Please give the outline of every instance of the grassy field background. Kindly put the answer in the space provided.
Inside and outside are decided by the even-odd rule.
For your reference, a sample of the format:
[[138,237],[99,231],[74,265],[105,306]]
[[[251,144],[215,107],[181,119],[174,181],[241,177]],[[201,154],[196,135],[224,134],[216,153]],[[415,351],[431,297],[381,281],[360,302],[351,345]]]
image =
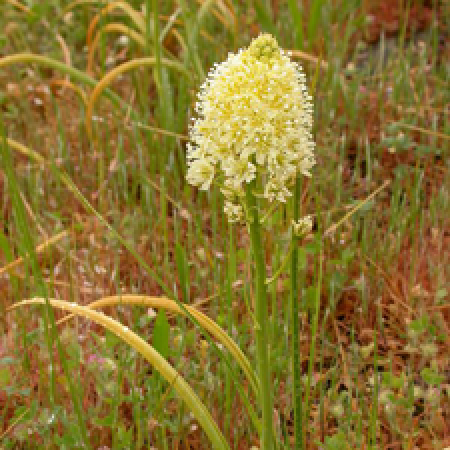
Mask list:
[[[314,216],[314,228],[299,248],[300,359],[304,394],[310,400],[304,423],[306,448],[443,449],[450,446],[450,120],[450,7],[447,1],[296,0],[64,1],[2,0],[0,12],[0,448],[205,449],[211,446],[185,404],[141,356],[111,333],[81,317],[56,324],[66,314],[41,305],[7,309],[16,302],[33,297],[54,298],[85,305],[106,296],[132,294],[171,298],[197,307],[224,328],[244,352],[254,362],[250,242],[245,226],[229,224],[223,212],[223,199],[217,187],[204,194],[185,182],[188,127],[198,89],[214,62],[222,61],[263,31],[273,34],[303,67],[314,96],[314,131],[317,163],[311,178],[303,181],[300,212]],[[103,310],[153,345],[187,380],[217,422],[232,449],[249,449],[259,442],[245,403],[256,404],[249,385],[221,345],[213,345],[206,332],[186,318],[148,306],[119,304]],[[290,276],[288,260],[293,204],[275,210],[264,225],[266,267],[270,277],[270,357],[273,370],[274,420],[280,448],[293,448]],[[312,335],[316,350],[308,376]]]

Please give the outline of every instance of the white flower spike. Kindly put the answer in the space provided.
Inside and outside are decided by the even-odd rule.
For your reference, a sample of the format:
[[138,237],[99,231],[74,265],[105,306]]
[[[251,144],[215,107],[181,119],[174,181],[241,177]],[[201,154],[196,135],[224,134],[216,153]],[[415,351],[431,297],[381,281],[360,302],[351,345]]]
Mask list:
[[190,130],[191,141],[188,145],[188,164],[187,181],[203,190],[208,190],[216,173],[224,176],[225,212],[231,221],[241,220],[242,216],[241,200],[245,191],[245,183],[250,183],[260,172],[264,190],[263,196],[270,202],[276,200],[284,203],[291,194],[288,185],[298,172],[310,177],[310,170],[315,163],[312,133],[312,99],[307,93],[305,77],[300,66],[290,60],[279,47],[272,35],[263,34],[253,40],[249,48],[234,54],[230,53],[226,61],[214,66],[201,88],[195,110],[197,115]]

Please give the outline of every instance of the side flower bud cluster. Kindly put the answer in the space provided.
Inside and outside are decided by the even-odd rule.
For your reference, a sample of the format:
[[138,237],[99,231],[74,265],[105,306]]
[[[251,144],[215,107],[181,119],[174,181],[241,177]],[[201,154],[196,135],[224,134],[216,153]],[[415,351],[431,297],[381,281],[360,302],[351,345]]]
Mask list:
[[312,217],[308,215],[300,219],[296,222],[292,219],[292,227],[294,235],[298,237],[302,237],[307,234],[311,232],[313,227],[313,222]]
[[226,61],[214,66],[201,88],[195,110],[197,115],[190,130],[190,142],[187,148],[188,169],[187,182],[207,191],[216,175],[221,175],[222,192],[225,196],[225,212],[231,221],[241,220],[243,212],[241,202],[245,189],[245,183],[250,183],[260,173],[263,187],[262,195],[270,202],[275,201],[285,202],[287,197],[291,195],[289,185],[298,172],[310,177],[310,170],[315,163],[312,133],[312,99],[307,93],[305,77],[300,66],[290,60],[279,47],[275,39],[266,33],[252,41],[248,49],[229,55]]

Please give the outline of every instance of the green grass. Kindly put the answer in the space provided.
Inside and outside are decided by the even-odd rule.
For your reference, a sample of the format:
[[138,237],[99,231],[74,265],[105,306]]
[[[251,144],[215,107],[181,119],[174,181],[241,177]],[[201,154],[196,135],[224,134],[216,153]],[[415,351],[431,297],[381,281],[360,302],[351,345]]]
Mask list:
[[[429,12],[433,18],[421,31],[414,30],[414,18],[421,14],[421,2],[410,2],[401,12],[397,32],[381,35],[372,43],[366,38],[374,25],[365,21],[368,13],[359,2],[314,1],[300,10],[296,2],[206,2],[145,1],[146,12],[157,9],[161,19],[156,27],[151,14],[142,16],[144,28],[120,10],[103,16],[95,30],[109,23],[122,23],[144,36],[146,45],[121,40],[116,33],[101,33],[92,73],[87,73],[86,39],[91,21],[101,9],[101,2],[87,2],[67,11],[68,1],[28,2],[28,13],[7,1],[0,5],[0,55],[38,54],[10,64],[0,62],[1,150],[0,167],[0,448],[80,448],[82,443],[93,448],[210,448],[207,438],[175,392],[140,355],[109,332],[80,317],[56,326],[61,314],[48,306],[6,311],[15,302],[35,296],[57,298],[85,305],[103,296],[133,293],[167,297],[197,306],[227,331],[251,361],[255,361],[253,293],[249,235],[245,227],[227,224],[219,189],[203,193],[186,184],[185,140],[177,136],[186,136],[197,90],[213,63],[223,61],[228,52],[246,46],[257,30],[274,32],[284,48],[304,51],[328,63],[328,69],[319,69],[314,98],[317,162],[312,179],[303,182],[299,215],[314,214],[317,226],[312,236],[300,242],[296,265],[282,265],[291,245],[290,222],[295,210],[292,201],[274,211],[262,228],[267,273],[278,276],[268,289],[275,432],[281,449],[294,448],[291,314],[298,305],[299,367],[302,377],[302,426],[305,448],[384,448],[390,444],[404,449],[449,447],[449,307],[450,151],[448,30],[450,13],[444,2],[436,2]],[[257,444],[257,401],[235,361],[200,328],[190,320],[136,306],[118,305],[104,311],[154,345],[189,383],[215,419],[232,449],[247,449]],[[156,63],[126,72],[103,89],[93,109],[92,137],[86,131],[88,104],[67,82],[81,89],[88,100],[95,86],[111,69],[130,59],[154,57]],[[69,236],[38,252],[36,247],[64,229]],[[5,136],[40,154],[27,155],[5,142]],[[318,65],[301,59],[311,86]],[[298,298],[290,299],[291,269],[296,272]],[[172,34],[166,18],[175,12],[176,34]],[[389,184],[362,206],[358,204],[389,180]],[[129,7],[141,12],[141,2],[128,0]],[[177,62],[179,70],[171,70],[164,60]],[[21,256],[25,263],[7,266]],[[66,88],[56,87],[55,80],[64,81]]]

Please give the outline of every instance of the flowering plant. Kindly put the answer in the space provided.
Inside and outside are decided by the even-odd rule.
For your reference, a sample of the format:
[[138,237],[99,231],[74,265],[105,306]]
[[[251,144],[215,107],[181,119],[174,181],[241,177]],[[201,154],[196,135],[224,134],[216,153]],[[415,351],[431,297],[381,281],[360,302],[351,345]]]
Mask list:
[[[191,143],[187,147],[188,170],[187,181],[203,190],[208,190],[216,176],[226,200],[224,210],[231,222],[245,220],[249,226],[253,257],[255,262],[255,321],[256,355],[260,385],[259,397],[262,415],[260,449],[273,450],[273,436],[270,359],[268,349],[268,316],[265,261],[262,243],[259,216],[262,202],[285,202],[295,179],[294,199],[293,246],[296,247],[295,239],[308,232],[312,226],[310,218],[298,219],[299,192],[300,188],[299,174],[310,176],[309,171],[315,163],[312,133],[312,100],[307,92],[304,73],[279,47],[275,39],[267,34],[262,34],[251,43],[248,49],[229,55],[225,62],[215,65],[201,88],[195,108],[197,115],[190,130]],[[292,252],[292,304],[296,304],[296,250]],[[301,425],[296,427],[296,441],[301,443]],[[301,399],[297,389],[294,402],[298,406]],[[299,371],[294,370],[294,381],[299,380]],[[302,420],[296,405],[295,419]]]
[[243,219],[243,198],[245,194],[245,184],[253,181],[260,172],[263,187],[262,196],[270,202],[276,200],[284,203],[291,194],[289,186],[298,172],[307,176],[315,161],[313,153],[314,145],[311,134],[312,122],[312,103],[306,89],[305,77],[300,67],[289,59],[271,35],[263,34],[252,41],[248,49],[229,55],[226,61],[213,67],[201,88],[195,108],[197,116],[190,130],[192,144],[188,144],[188,182],[206,191],[217,173],[223,175],[222,191],[226,198],[225,211],[230,221]]

